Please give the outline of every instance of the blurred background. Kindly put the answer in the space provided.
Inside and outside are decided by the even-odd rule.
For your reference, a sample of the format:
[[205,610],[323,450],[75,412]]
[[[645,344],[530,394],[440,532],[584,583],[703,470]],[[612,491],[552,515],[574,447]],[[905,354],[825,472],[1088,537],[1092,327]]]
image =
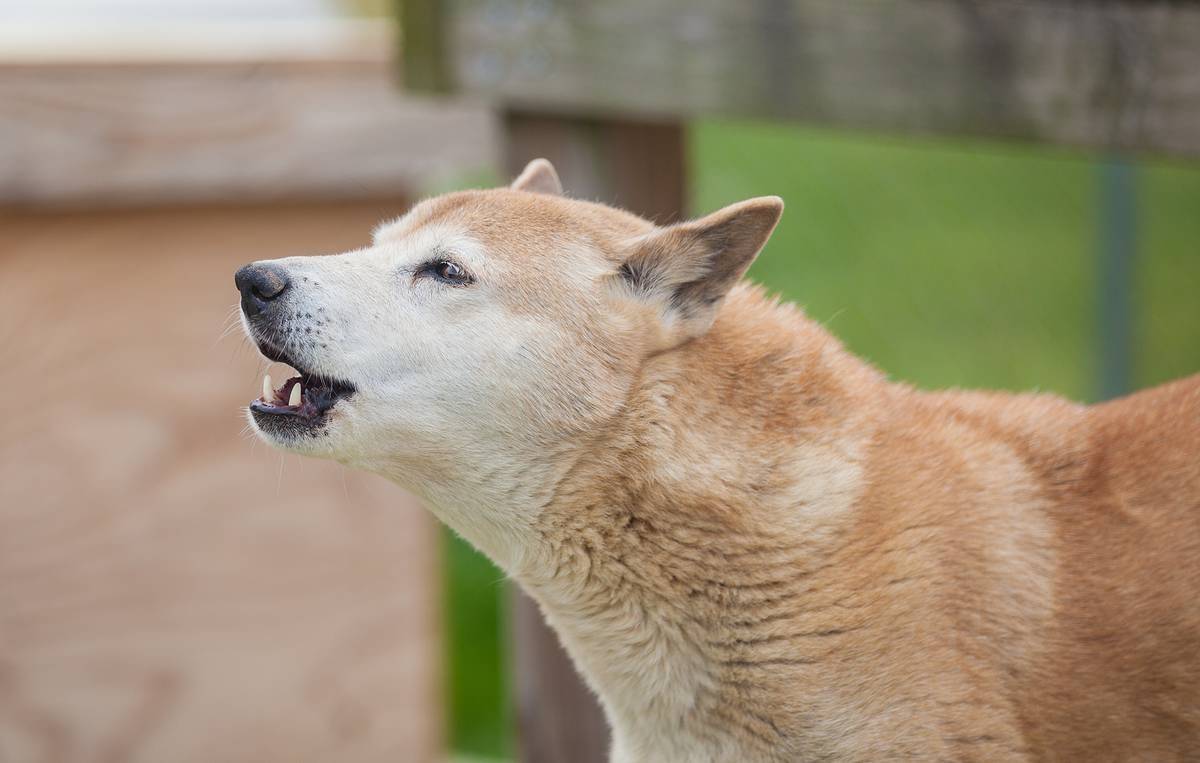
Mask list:
[[[746,4],[748,17],[714,4],[598,2],[592,10],[552,0],[441,3],[332,0],[0,0],[0,375],[5,391],[0,428],[0,761],[591,760],[604,733],[556,648],[494,567],[428,518],[409,496],[382,480],[268,450],[247,436],[240,407],[256,395],[264,365],[242,339],[234,314],[233,270],[254,259],[345,250],[367,243],[372,227],[428,193],[504,183],[527,159],[546,154],[559,166],[569,194],[612,201],[664,221],[757,195],[780,194],[788,206],[782,223],[749,275],[803,308],[890,377],[930,388],[955,386],[1048,391],[1091,402],[1200,370],[1200,24],[1188,4],[991,4],[907,0],[889,4],[883,21],[824,2]],[[671,38],[661,61],[627,40],[647,31]],[[911,66],[873,73],[901,45]],[[972,62],[951,86],[930,74]],[[1073,32],[1018,44],[1056,24]],[[1130,80],[1120,99],[1098,84]],[[833,77],[849,61],[870,75]],[[1064,58],[1043,66],[1044,44]],[[808,37],[778,32],[808,22]],[[1099,55],[1112,39],[1121,57]],[[1143,60],[1142,49],[1176,53]]]

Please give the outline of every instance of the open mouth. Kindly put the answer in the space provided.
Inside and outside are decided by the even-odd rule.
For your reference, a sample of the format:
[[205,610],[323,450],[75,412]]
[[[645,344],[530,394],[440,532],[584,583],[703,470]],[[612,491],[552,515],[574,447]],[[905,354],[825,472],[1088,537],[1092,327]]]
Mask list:
[[262,426],[293,431],[317,428],[324,423],[328,413],[340,400],[350,396],[356,391],[351,383],[306,372],[303,368],[276,348],[264,346],[260,343],[259,350],[269,359],[287,364],[297,371],[298,375],[290,377],[280,387],[275,387],[269,374],[264,377],[261,396],[252,402],[249,407],[257,422]]

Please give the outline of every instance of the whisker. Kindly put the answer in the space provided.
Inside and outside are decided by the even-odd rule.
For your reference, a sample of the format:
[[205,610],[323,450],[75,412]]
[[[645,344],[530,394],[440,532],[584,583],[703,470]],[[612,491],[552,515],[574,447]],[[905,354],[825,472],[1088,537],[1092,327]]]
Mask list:
[[214,347],[229,336],[240,327],[240,322],[235,319],[228,322],[228,323],[214,342],[212,346]]
[[213,343],[213,347],[228,336],[241,325],[240,314],[240,307],[236,304],[231,307],[226,317],[224,323],[224,327],[217,338]]

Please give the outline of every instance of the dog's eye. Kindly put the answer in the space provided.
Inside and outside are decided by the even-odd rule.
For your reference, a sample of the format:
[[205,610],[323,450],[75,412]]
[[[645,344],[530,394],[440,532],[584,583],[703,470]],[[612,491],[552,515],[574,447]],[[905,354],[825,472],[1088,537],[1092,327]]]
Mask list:
[[460,266],[455,263],[446,261],[438,263],[436,270],[437,275],[441,278],[451,281],[460,281],[465,279],[465,272]]
[[454,262],[445,260],[432,261],[420,269],[419,273],[429,275],[440,281],[453,285],[467,285],[473,280],[463,267]]

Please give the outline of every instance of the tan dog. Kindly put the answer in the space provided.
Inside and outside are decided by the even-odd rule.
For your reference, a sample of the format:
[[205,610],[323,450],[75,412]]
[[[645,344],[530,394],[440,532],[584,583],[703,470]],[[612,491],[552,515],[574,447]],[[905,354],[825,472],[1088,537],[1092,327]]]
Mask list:
[[301,373],[250,406],[254,427],[272,445],[380,472],[420,495],[437,515],[498,562],[537,600],[608,711],[617,761],[971,760],[1158,761],[1200,758],[1200,376],[1090,408],[1049,396],[922,391],[888,381],[796,310],[739,281],[781,216],[779,198],[750,199],[696,221],[663,228],[613,208],[563,198],[551,166],[538,160],[509,189],[455,193],[427,201],[377,232],[373,246],[349,254],[255,263],[237,274],[248,330],[266,356],[292,364]]

